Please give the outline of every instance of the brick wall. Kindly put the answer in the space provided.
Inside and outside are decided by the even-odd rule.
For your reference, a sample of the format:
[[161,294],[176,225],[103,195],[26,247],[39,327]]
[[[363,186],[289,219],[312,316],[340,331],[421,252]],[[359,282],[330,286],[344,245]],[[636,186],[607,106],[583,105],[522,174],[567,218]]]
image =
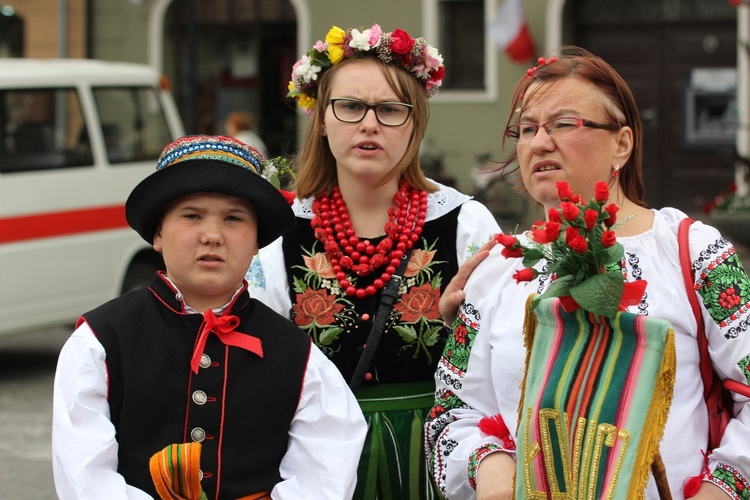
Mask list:
[[[31,58],[54,58],[60,56],[58,49],[58,0],[16,0],[11,3],[16,10],[16,15],[24,21],[24,57]],[[82,58],[86,56],[86,17],[85,0],[67,0],[67,28],[68,32],[66,57],[73,58]]]

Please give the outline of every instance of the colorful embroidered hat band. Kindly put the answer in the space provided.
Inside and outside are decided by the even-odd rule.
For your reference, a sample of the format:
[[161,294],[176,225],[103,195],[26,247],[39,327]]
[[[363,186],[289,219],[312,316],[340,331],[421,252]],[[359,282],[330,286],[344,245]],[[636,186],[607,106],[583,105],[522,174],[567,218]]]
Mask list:
[[257,150],[232,137],[198,135],[179,138],[165,147],[157,162],[156,171],[141,181],[134,189],[126,202],[126,217],[129,223],[147,242],[152,243],[161,217],[170,203],[186,195],[202,192],[225,194],[249,200],[256,213],[258,225],[257,241],[260,247],[265,246],[295,225],[295,217],[283,195],[264,176],[271,169]]
[[162,152],[159,158],[156,169],[159,170],[183,161],[201,159],[221,161],[234,164],[249,169],[258,175],[263,169],[263,160],[258,151],[231,137],[217,136],[189,136],[180,138],[167,146]]

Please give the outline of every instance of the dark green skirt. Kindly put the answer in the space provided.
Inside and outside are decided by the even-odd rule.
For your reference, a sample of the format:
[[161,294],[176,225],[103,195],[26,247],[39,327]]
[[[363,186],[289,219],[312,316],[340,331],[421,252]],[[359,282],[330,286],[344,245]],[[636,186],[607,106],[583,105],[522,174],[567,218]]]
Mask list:
[[440,498],[429,477],[424,449],[424,420],[434,403],[434,381],[413,383],[399,383],[362,386],[357,392],[357,398],[368,424],[368,432],[359,465],[357,487],[353,498],[357,500],[426,500]]

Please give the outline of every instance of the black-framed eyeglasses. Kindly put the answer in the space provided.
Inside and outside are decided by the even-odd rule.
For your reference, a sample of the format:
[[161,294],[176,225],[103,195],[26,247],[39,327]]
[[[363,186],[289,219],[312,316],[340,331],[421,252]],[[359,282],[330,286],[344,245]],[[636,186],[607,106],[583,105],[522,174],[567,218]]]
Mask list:
[[581,127],[603,129],[613,131],[619,130],[622,126],[613,124],[601,124],[579,117],[569,117],[557,117],[540,124],[532,123],[518,123],[508,126],[505,132],[505,137],[509,140],[515,143],[521,143],[531,141],[537,134],[539,128],[543,127],[547,134],[557,139],[564,139],[569,136]]
[[341,122],[350,123],[357,123],[363,120],[370,109],[374,110],[377,121],[382,125],[392,127],[402,126],[408,119],[412,110],[412,105],[404,103],[394,102],[385,102],[370,104],[357,99],[347,98],[333,98],[329,100],[332,107],[334,116]]

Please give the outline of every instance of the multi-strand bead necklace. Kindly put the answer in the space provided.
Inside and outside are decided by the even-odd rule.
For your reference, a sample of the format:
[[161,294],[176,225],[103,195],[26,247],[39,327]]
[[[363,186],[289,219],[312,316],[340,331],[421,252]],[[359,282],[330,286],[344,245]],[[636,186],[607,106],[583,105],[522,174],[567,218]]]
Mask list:
[[[406,181],[401,180],[392,205],[388,211],[389,219],[385,226],[385,237],[376,245],[371,244],[369,240],[360,240],[353,229],[346,204],[337,185],[331,193],[317,196],[313,204],[314,216],[311,223],[315,236],[323,245],[330,258],[334,273],[341,289],[349,296],[354,296],[360,299],[373,295],[385,286],[395,272],[403,256],[419,238],[422,233],[427,210],[427,193],[413,188]],[[354,287],[346,272],[351,272],[361,277],[369,275],[385,265],[382,275],[366,287]]]

